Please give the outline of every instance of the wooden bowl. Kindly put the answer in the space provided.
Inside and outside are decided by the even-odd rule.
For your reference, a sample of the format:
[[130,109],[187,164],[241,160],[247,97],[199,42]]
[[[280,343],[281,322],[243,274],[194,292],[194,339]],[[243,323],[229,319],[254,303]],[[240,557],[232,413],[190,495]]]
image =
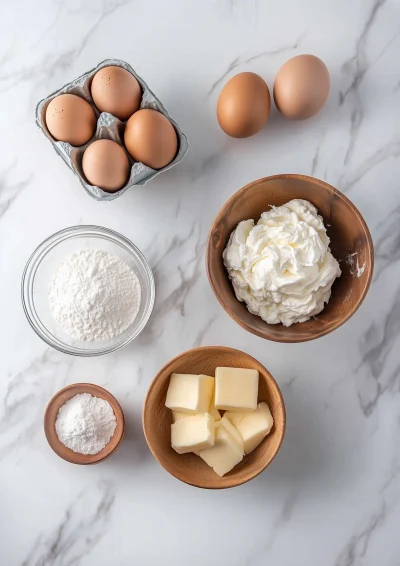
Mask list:
[[[373,272],[374,258],[372,238],[365,222],[360,213],[350,200],[335,188],[322,181],[302,175],[288,174],[268,177],[252,182],[233,195],[222,208],[213,222],[209,235],[206,254],[206,263],[209,281],[216,297],[227,313],[243,328],[263,338],[279,342],[302,342],[312,340],[325,335],[336,329],[349,319],[358,309],[365,297],[370,285]],[[249,312],[244,303],[238,301],[223,263],[222,254],[228,242],[230,235],[241,220],[254,219],[256,223],[263,212],[268,211],[271,205],[280,206],[293,199],[305,199],[315,205],[327,228],[332,254],[340,263],[342,274],[334,283],[329,303],[319,315],[303,323],[296,323],[289,327],[268,324],[259,317]],[[357,269],[357,261],[360,268],[361,274]]]
[[[143,413],[143,427],[146,440],[151,451],[160,464],[171,474],[178,479],[193,486],[204,488],[219,489],[237,486],[251,480],[263,471],[272,462],[280,447],[284,438],[286,420],[284,402],[278,386],[271,374],[256,360],[246,353],[231,348],[210,346],[197,348],[184,352],[166,364],[157,375],[150,386],[145,399]],[[172,372],[215,375],[215,369],[219,366],[257,369],[259,373],[259,385],[258,402],[267,402],[274,419],[274,424],[271,432],[251,454],[245,455],[241,463],[234,467],[232,471],[221,478],[201,458],[193,453],[180,455],[171,448],[171,431],[172,415],[170,410],[165,407],[165,402],[170,376]]]
[[[70,385],[60,390],[50,401],[46,409],[44,417],[44,428],[46,437],[50,446],[57,455],[68,462],[82,465],[95,464],[107,458],[116,451],[122,442],[125,429],[125,424],[123,412],[116,398],[103,388],[97,385],[86,383],[79,383]],[[55,428],[55,423],[60,407],[67,401],[76,395],[82,393],[88,393],[96,397],[106,400],[111,406],[116,417],[116,428],[113,436],[108,444],[98,453],[94,455],[87,455],[76,453],[62,444],[57,435]]]

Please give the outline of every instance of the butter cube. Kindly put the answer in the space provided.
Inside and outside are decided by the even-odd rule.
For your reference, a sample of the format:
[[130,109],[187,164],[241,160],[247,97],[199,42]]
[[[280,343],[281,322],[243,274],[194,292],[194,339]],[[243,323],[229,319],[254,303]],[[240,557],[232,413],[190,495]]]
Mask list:
[[215,406],[215,388],[214,386],[211,402],[210,407],[208,411],[210,415],[214,418],[215,421],[220,421],[221,419],[221,415],[217,408]]
[[179,454],[203,450],[214,446],[215,428],[215,420],[207,413],[203,413],[180,420],[171,425],[171,446]]
[[244,452],[247,454],[251,453],[271,431],[273,424],[273,417],[267,404],[263,402],[258,404],[258,406],[254,411],[245,413],[231,412],[227,411],[224,415],[224,418],[228,419],[237,430],[239,432],[244,444]]
[[[172,411],[172,419],[174,423],[185,418],[186,418],[202,413],[191,413],[179,411]],[[214,407],[210,407],[209,411],[208,412],[212,417],[215,421],[217,421],[221,420],[221,415],[218,410]]]
[[218,426],[223,426],[226,430],[231,436],[234,441],[241,452],[244,453],[244,446],[242,438],[239,432],[228,418],[224,415],[222,418],[220,423],[218,423]]
[[259,373],[257,370],[249,369],[222,367],[216,368],[215,383],[215,405],[217,409],[232,411],[243,411],[256,410],[257,404]]
[[[220,477],[231,471],[243,458],[243,445],[239,434],[239,437],[232,433],[233,426],[229,421],[223,417],[220,422],[216,423],[214,447],[202,450],[198,454]],[[230,427],[227,423],[231,425]]]
[[186,418],[197,415],[193,411],[192,413],[179,411],[174,411],[173,409],[172,413],[172,417],[173,423],[174,423],[185,418]]
[[174,373],[170,376],[170,381],[167,393],[165,405],[172,410],[186,412],[205,413],[209,410],[214,386],[214,378],[206,375],[178,374]]
[[[192,412],[188,412],[178,411],[173,410],[172,412],[172,416],[173,422],[176,422],[183,419],[194,415],[199,413]],[[214,419],[216,421],[220,421],[221,419],[221,415],[219,411],[215,408],[215,397],[213,392],[211,403],[208,412]]]

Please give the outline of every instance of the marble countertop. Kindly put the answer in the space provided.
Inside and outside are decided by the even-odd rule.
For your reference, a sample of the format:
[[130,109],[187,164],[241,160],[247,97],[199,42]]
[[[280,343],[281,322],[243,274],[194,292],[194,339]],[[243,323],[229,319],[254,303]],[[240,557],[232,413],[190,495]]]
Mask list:
[[[2,2],[0,24],[0,278],[1,282],[0,479],[0,562],[2,566],[186,566],[260,566],[268,563],[283,566],[400,566],[400,368],[399,359],[400,315],[400,66],[400,4],[398,0],[282,0],[276,3],[258,0],[152,0],[11,0]],[[246,183],[266,175],[292,172],[313,175],[338,187],[356,204],[370,227],[376,250],[376,269],[372,287],[362,307],[348,323],[330,335],[311,343],[290,345],[267,342],[242,330],[222,310],[209,288],[204,267],[205,242],[211,221],[225,200]],[[141,407],[148,385],[159,368],[173,356],[194,346],[220,344],[243,349],[266,365],[281,385],[287,408],[287,435],[279,455],[265,473],[245,486],[214,493],[192,488],[170,477],[149,453],[141,428]],[[94,359],[73,358],[49,349],[32,331],[21,308],[20,279],[27,257],[43,239],[62,228],[80,223],[97,224],[122,232],[145,253],[156,275],[157,297],[152,319],[139,338],[121,352]],[[154,90],[190,139],[190,152],[180,165],[112,203],[98,203],[89,197],[34,123],[36,101],[110,56],[127,60]],[[274,111],[264,131],[248,140],[233,140],[224,135],[217,125],[214,106],[225,79],[242,70],[259,72],[271,86],[279,66],[292,55],[311,52],[325,60],[332,77],[331,95],[325,109],[314,119],[300,123],[286,122]],[[95,467],[77,467],[58,459],[45,442],[42,423],[44,409],[51,396],[64,385],[81,381],[94,382],[109,389],[120,401],[127,417],[127,437],[117,455]]]

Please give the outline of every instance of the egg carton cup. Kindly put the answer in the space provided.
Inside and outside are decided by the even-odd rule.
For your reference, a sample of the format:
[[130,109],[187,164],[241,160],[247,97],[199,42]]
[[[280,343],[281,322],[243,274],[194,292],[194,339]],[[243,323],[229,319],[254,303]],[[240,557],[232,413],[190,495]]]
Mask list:
[[[188,140],[178,125],[171,117],[160,101],[148,87],[144,80],[138,75],[128,63],[117,59],[108,59],[101,62],[98,66],[65,85],[39,102],[36,108],[36,123],[52,144],[56,151],[79,178],[81,184],[89,195],[99,201],[115,200],[129,190],[136,186],[142,186],[159,174],[178,164],[184,157],[188,150]],[[92,79],[96,72],[107,66],[119,66],[130,72],[138,81],[142,90],[142,98],[140,109],[153,109],[162,113],[173,125],[178,137],[178,151],[173,161],[161,169],[156,170],[132,159],[124,146],[123,137],[126,123],[106,112],[100,113],[93,102],[90,88]],[[75,147],[68,143],[54,140],[47,127],[45,117],[47,107],[52,99],[59,95],[67,93],[78,95],[86,100],[91,106],[96,114],[97,122],[96,133],[84,146]],[[124,187],[113,193],[107,192],[98,187],[88,183],[83,173],[82,166],[83,153],[90,144],[99,139],[108,139],[117,142],[126,150],[131,166],[130,178]]]

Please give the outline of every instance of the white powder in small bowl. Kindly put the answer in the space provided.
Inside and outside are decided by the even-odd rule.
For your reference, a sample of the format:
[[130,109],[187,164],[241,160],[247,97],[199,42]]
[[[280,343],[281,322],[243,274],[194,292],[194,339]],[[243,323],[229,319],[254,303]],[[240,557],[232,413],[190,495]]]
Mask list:
[[55,423],[55,430],[60,441],[68,448],[77,453],[88,455],[93,455],[98,453],[109,443],[115,432],[116,426],[116,418],[112,408],[108,401],[94,396],[88,393],[84,393],[75,395],[60,407]]

